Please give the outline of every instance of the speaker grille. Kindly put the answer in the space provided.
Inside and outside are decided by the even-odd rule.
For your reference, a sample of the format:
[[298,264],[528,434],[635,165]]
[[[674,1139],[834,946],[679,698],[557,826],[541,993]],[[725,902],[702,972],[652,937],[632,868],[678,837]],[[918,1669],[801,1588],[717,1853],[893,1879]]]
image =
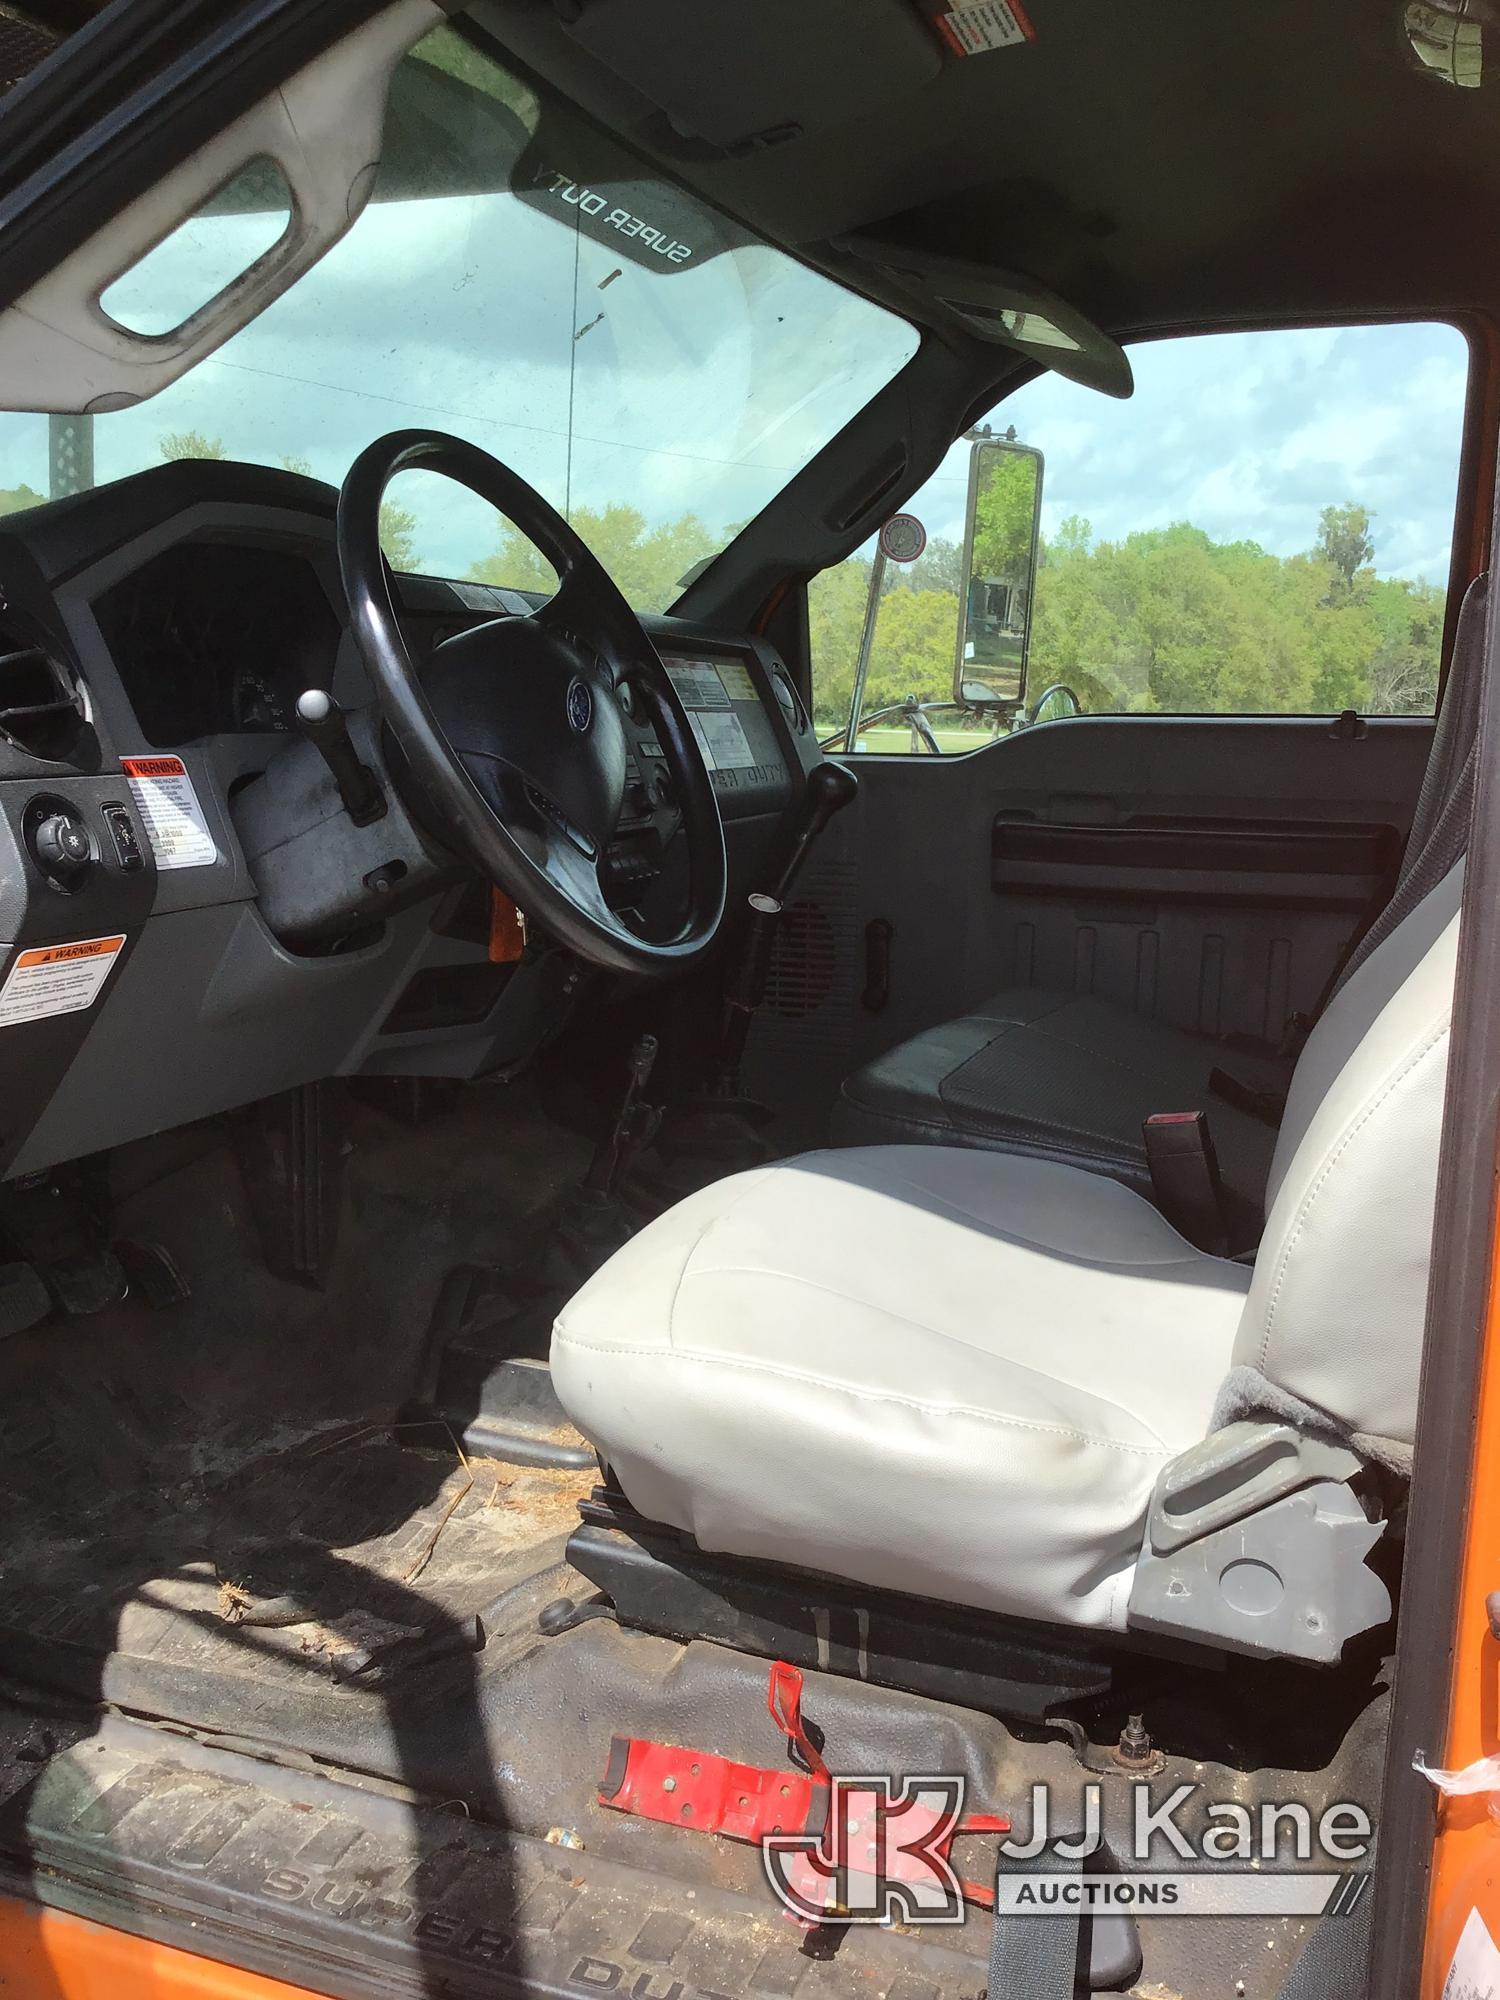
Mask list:
[[764,1006],[757,1019],[756,1038],[766,1052],[814,1047],[843,1050],[847,1045],[857,999],[860,959],[856,919],[856,863],[830,859],[810,865],[797,899],[788,906],[777,935]]

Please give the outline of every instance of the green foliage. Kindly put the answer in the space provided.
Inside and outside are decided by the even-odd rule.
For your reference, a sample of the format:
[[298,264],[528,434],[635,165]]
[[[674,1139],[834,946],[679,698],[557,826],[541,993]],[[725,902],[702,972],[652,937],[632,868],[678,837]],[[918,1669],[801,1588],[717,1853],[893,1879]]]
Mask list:
[[[418,519],[412,511],[386,498],[382,501],[379,518],[379,539],[384,556],[394,570],[410,572],[421,568],[421,559],[417,551],[415,537]],[[314,476],[312,461],[302,454],[290,454],[282,458],[283,469],[307,477]]]
[[0,489],[0,515],[20,511],[43,504],[43,496],[36,492],[27,485],[23,484],[11,489]]
[[421,559],[417,551],[415,537],[417,518],[413,512],[388,499],[382,501],[379,516],[379,539],[385,558],[394,570],[410,572],[420,569]]
[[915,562],[904,566],[888,565],[885,574],[885,590],[904,587],[921,591],[947,592],[956,598],[960,589],[962,570],[962,548],[960,542],[938,537],[928,542],[923,553]]
[[1219,543],[1188,523],[1136,533],[1117,543],[1092,544],[1082,523],[1073,523],[1048,547],[1037,585],[1030,682],[1034,690],[1053,680],[1073,685],[1087,709],[1142,712],[1323,713],[1352,708],[1371,713],[1429,711],[1435,698],[1445,597],[1440,587],[1400,578],[1377,580],[1369,566],[1368,518],[1362,508],[1333,510],[1339,562],[1330,555],[1327,535],[1312,552],[1282,560],[1247,542]]
[[[1040,551],[1028,684],[1033,697],[1055,681],[1074,687],[1085,710],[1100,712],[1324,713],[1350,708],[1373,714],[1431,712],[1435,703],[1445,602],[1444,590],[1419,580],[1375,576],[1369,511],[1352,505],[1323,510],[1316,545],[1305,554],[1280,559],[1250,542],[1218,542],[1189,523],[1135,533],[1118,542],[1097,542],[1086,518],[1069,516]],[[915,579],[888,585],[880,604],[865,703],[867,713],[910,695],[942,701],[950,695],[959,610],[957,591],[920,590]],[[812,580],[809,591],[817,726],[830,734],[847,715],[870,570],[856,557]],[[1024,513],[1012,492],[987,521],[983,570],[976,534],[976,573],[1004,574],[1005,547],[1013,549]]]
[[[638,508],[621,502],[600,510],[578,507],[571,516],[572,526],[605,567],[635,609],[650,612],[664,611],[681,593],[683,579],[695,565],[717,552],[721,542],[691,513],[652,527]],[[549,592],[556,588],[556,574],[537,548],[511,524],[505,523],[497,552],[472,567],[469,573],[473,580],[526,590]]]
[[1321,510],[1318,538],[1314,553],[1330,564],[1338,576],[1342,595],[1347,596],[1353,592],[1361,572],[1373,562],[1374,546],[1370,533],[1371,516],[1367,509],[1353,504],[1328,506]]
[[[1315,543],[1307,553],[1279,559],[1250,542],[1219,542],[1187,522],[1097,543],[1088,520],[1070,515],[1039,551],[1028,685],[1033,696],[1055,681],[1074,687],[1086,711],[1105,712],[1328,713],[1350,708],[1374,714],[1430,712],[1436,699],[1445,591],[1419,580],[1376,575],[1370,511],[1352,502],[1322,509]],[[866,714],[906,699],[945,701],[951,692],[958,627],[961,549],[938,538],[912,566],[886,565],[864,702]],[[661,612],[677,598],[685,577],[722,544],[693,513],[652,525],[639,507],[623,503],[575,511],[573,525],[638,610]],[[817,726],[830,734],[847,716],[871,573],[869,560],[853,557],[811,579],[809,605]],[[1023,573],[1030,538],[1033,462],[1021,454],[995,454],[976,501],[975,573],[998,576]],[[506,523],[495,552],[470,570],[474,579],[545,592],[557,584],[550,566],[531,542]],[[419,568],[416,515],[388,500],[381,513],[381,546],[397,569]],[[161,437],[166,459],[226,457],[222,440],[188,430]],[[40,503],[40,496],[22,486],[0,494],[0,513]],[[305,459],[288,458],[289,470],[311,471]]]
[[1036,500],[1037,459],[1028,453],[981,446],[979,485],[976,495],[973,573],[977,576],[1023,577],[1030,558]]
[[[924,577],[901,574],[888,564],[866,684],[864,710],[868,714],[915,693],[919,699],[941,698],[951,691],[958,611],[957,592],[923,587]],[[855,557],[812,578],[808,590],[811,653],[815,668],[815,704],[818,727],[827,734],[846,718],[852,693],[859,638],[869,591],[871,564]],[[921,571],[920,560],[910,570]]]
[[210,437],[196,430],[166,433],[158,441],[163,460],[172,461],[192,459],[223,460],[228,454],[221,439]]

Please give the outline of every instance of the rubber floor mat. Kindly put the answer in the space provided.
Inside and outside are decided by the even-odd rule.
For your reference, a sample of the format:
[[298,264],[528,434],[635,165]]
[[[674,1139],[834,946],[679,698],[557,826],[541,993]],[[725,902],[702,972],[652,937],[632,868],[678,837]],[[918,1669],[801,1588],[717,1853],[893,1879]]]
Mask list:
[[0,1666],[25,1637],[29,1663],[39,1642],[66,1642],[70,1655],[132,1657],[280,1677],[290,1671],[364,1676],[425,1649],[482,1644],[485,1608],[521,1577],[540,1569],[568,1532],[595,1474],[464,1459],[450,1443],[408,1442],[390,1428],[343,1425],[262,1453],[215,1477],[195,1474],[85,1501],[66,1489],[66,1466],[44,1462],[45,1481],[12,1486],[9,1519],[20,1526],[0,1561]]
[[671,1829],[646,1829],[632,1862],[606,1859],[571,1825],[542,1838],[351,1787],[323,1774],[274,1768],[113,1717],[96,1736],[53,1758],[31,1785],[0,1808],[0,1877],[75,1912],[327,1990],[423,1994],[615,1994],[621,2000],[829,2000],[846,1993],[906,2000],[977,2000],[985,1981],[988,1926],[982,1919],[918,1932],[853,1926],[828,1955],[809,1955],[762,1882],[747,1893],[704,1883],[690,1889],[673,1873],[682,1837]]

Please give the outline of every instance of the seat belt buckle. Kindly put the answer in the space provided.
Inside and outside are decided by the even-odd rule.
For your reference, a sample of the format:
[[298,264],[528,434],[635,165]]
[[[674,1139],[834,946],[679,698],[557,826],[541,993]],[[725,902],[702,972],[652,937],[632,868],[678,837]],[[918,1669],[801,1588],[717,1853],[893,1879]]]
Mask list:
[[1228,1255],[1229,1241],[1221,1179],[1207,1115],[1200,1111],[1157,1113],[1145,1119],[1142,1129],[1155,1202],[1165,1219],[1192,1245],[1212,1256]]

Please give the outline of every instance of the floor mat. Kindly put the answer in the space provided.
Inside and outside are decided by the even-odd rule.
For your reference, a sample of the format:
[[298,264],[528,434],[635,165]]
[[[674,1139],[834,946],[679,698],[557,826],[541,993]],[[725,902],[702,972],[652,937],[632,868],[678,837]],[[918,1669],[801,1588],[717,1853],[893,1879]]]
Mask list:
[[464,1459],[452,1446],[409,1442],[379,1427],[342,1426],[260,1454],[215,1480],[197,1476],[137,1491],[123,1511],[116,1496],[95,1493],[93,1507],[50,1505],[50,1490],[10,1492],[6,1515],[19,1529],[0,1563],[0,1666],[20,1641],[65,1641],[72,1655],[129,1657],[281,1677],[290,1669],[351,1676],[379,1672],[388,1653],[399,1663],[444,1647],[481,1646],[484,1614],[515,1582],[553,1561],[596,1474]]
[[840,1937],[836,1954],[808,1955],[757,1877],[744,1889],[705,1881],[687,1891],[671,1874],[672,1831],[627,1861],[603,1857],[569,1827],[536,1838],[264,1764],[116,1719],[95,1739],[55,1758],[35,1783],[0,1808],[0,1882],[13,1869],[41,1899],[140,1934],[180,1939],[190,1923],[195,1948],[319,1989],[423,1995],[612,1993],[647,2000],[825,2000],[854,1993],[914,2000],[978,2000],[984,1981],[987,1926],[981,1921],[918,1932],[860,1927]]
[[91,1317],[41,1327],[0,1344],[0,1661],[41,1640],[65,1646],[74,1687],[102,1655],[197,1664],[260,1676],[357,1669],[359,1654],[426,1637],[445,1645],[521,1572],[544,1568],[571,1525],[586,1477],[466,1461],[450,1434],[391,1429],[419,1374],[427,1330],[446,1275],[457,1265],[503,1266],[540,1208],[579,1171],[582,1142],[553,1124],[523,1087],[460,1092],[441,1114],[416,1127],[353,1099],[342,1107],[343,1188],[338,1245],[321,1286],[295,1283],[269,1270],[235,1149],[221,1126],[203,1126],[124,1149],[111,1163],[114,1230],[137,1240],[162,1242],[187,1279],[191,1296],[162,1312],[133,1301]]

